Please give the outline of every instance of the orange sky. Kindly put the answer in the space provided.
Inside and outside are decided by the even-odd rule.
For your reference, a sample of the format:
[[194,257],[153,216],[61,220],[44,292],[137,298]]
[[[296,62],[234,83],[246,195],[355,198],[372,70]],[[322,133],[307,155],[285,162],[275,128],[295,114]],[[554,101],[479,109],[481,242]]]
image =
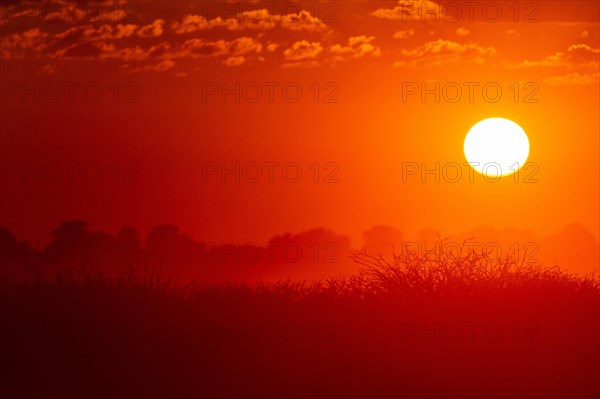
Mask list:
[[[437,2],[324,2],[315,10],[315,2],[238,3],[175,1],[147,2],[10,2],[0,7],[0,71],[1,81],[0,150],[2,187],[0,223],[24,239],[45,240],[62,219],[84,219],[95,228],[113,232],[125,224],[138,227],[145,233],[155,224],[172,223],[199,240],[265,240],[277,233],[324,227],[349,235],[359,246],[363,232],[375,225],[392,225],[411,235],[430,227],[454,235],[480,227],[527,229],[546,236],[575,222],[599,237],[599,4],[595,1],[540,1],[516,2],[477,2],[471,20],[466,2],[445,2],[437,16],[429,12],[423,22],[417,7],[435,11]],[[506,117],[522,126],[530,138],[532,169],[491,184],[478,175],[470,182],[466,166],[458,183],[403,176],[403,164],[412,163],[430,168],[465,161],[461,145],[470,126],[487,117]],[[465,89],[457,102],[418,94],[402,99],[407,83],[450,90],[457,85]],[[215,166],[234,168],[237,163],[252,176],[223,175],[208,168]],[[503,94],[493,103],[481,89],[486,84],[501,88]],[[252,183],[256,164],[261,165],[262,178]],[[297,183],[291,182],[299,165],[302,176]],[[538,182],[523,182],[531,170]],[[471,102],[466,83],[475,86]],[[493,22],[498,6],[503,18]],[[294,102],[298,87],[303,95]]]

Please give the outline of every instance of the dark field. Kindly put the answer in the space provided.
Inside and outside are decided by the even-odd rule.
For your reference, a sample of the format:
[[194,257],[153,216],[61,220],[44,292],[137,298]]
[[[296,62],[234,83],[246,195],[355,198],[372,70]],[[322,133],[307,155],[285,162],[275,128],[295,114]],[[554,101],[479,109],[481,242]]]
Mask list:
[[317,397],[458,398],[592,398],[599,396],[599,280],[572,276],[560,270],[520,264],[506,260],[491,262],[481,255],[433,259],[410,257],[388,259],[357,252],[353,260],[362,267],[361,272],[324,281],[245,284],[176,284],[154,269],[134,270],[112,278],[99,273],[60,273],[54,276],[22,279],[5,278],[0,285],[2,383],[0,397],[91,398]]

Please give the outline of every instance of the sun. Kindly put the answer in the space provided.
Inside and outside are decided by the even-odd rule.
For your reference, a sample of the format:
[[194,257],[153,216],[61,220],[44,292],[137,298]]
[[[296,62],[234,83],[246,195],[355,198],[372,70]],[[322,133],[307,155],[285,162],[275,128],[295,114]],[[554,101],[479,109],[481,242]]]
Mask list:
[[526,133],[516,122],[503,118],[488,118],[476,123],[467,134],[464,141],[464,153],[467,160],[474,169],[483,175],[493,177],[498,177],[514,173],[525,164],[529,154],[529,141]]

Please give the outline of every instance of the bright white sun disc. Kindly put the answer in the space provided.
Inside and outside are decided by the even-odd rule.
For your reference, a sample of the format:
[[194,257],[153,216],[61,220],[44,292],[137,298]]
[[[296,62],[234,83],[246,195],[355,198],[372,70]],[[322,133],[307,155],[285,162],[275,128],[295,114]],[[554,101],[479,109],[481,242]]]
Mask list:
[[477,123],[470,129],[465,138],[464,145],[464,153],[467,160],[475,170],[484,175],[494,177],[506,175],[513,173],[524,165],[529,155],[529,140],[523,129],[515,122],[502,118],[488,118]]

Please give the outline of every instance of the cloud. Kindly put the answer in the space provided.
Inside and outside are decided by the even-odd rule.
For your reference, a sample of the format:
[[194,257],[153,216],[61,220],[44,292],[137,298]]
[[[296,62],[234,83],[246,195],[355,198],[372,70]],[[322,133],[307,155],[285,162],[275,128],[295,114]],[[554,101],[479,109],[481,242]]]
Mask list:
[[319,42],[309,42],[305,40],[295,42],[295,43],[289,48],[284,51],[284,57],[286,62],[282,64],[282,67],[287,68],[294,68],[298,67],[307,68],[317,67],[322,65],[320,61],[316,59],[324,50],[322,46]]
[[336,44],[330,47],[330,51],[334,56],[334,60],[338,61],[367,56],[379,56],[381,52],[380,48],[370,43],[374,40],[374,36],[359,36],[349,37],[347,45],[343,46],[339,44]]
[[175,64],[175,62],[171,60],[164,60],[150,67],[150,70],[160,72],[166,71],[172,68]]
[[252,53],[258,53],[262,52],[263,45],[252,37],[241,37],[229,42],[229,50],[232,55],[238,55]]
[[78,43],[71,45],[59,50],[52,54],[53,58],[73,59],[77,58],[82,59],[113,59],[128,62],[140,62],[154,60],[154,64],[139,66],[124,65],[128,73],[143,72],[164,72],[175,66],[175,59],[182,58],[223,58],[222,63],[227,66],[237,66],[247,63],[250,55],[262,53],[263,45],[253,37],[241,37],[230,41],[222,40],[190,39],[175,47],[166,42],[147,48],[142,48],[138,46],[119,48],[114,43],[110,43],[98,41]]
[[187,40],[177,49],[166,54],[165,57],[170,58],[183,58],[187,57],[191,58],[228,57],[229,61],[226,60],[226,65],[230,66],[234,63],[241,61],[241,58],[234,58],[244,56],[244,62],[248,61],[248,56],[252,54],[258,54],[262,52],[263,48],[263,44],[251,37],[241,37],[231,41],[221,40],[210,41],[210,40],[196,38]]
[[149,50],[145,50],[137,46],[121,49],[110,43],[132,37],[136,34],[142,37],[156,37],[162,34],[162,20],[156,20],[151,24],[140,29],[138,25],[132,24],[119,24],[115,25],[105,24],[95,26],[90,24],[74,26],[52,35],[37,28],[20,33],[9,35],[1,39],[1,54],[3,58],[23,58],[28,54],[35,54],[44,50],[49,58],[106,58],[143,59],[147,58]]
[[298,13],[293,13],[285,15],[271,15],[267,9],[260,9],[241,12],[234,17],[225,19],[218,17],[212,19],[208,19],[204,16],[191,14],[186,16],[180,21],[172,23],[171,27],[176,34],[185,34],[217,28],[223,28],[232,31],[255,30],[267,30],[275,28],[278,25],[286,29],[296,31],[321,32],[327,30],[327,26],[318,18],[311,15],[310,11],[302,10]]
[[565,65],[564,57],[564,53],[559,52],[553,55],[548,56],[541,60],[533,60],[535,61],[525,60],[516,64],[510,64],[509,67],[513,69],[523,68],[538,67],[556,66]]
[[68,24],[83,23],[110,22],[117,22],[126,20],[129,22],[136,22],[140,17],[136,9],[132,4],[128,4],[124,1],[119,4],[118,0],[90,1],[54,0],[43,2],[26,0],[6,5],[0,5],[0,25],[7,24],[13,22],[19,23],[23,21],[43,21],[51,23],[63,22]]
[[462,27],[461,27],[456,30],[456,32],[457,36],[462,37],[470,35],[471,31],[466,28]]
[[[124,23],[124,17],[117,16],[112,9],[113,23],[107,23],[109,19],[100,12],[94,17],[78,14],[84,9],[64,0],[57,0],[50,9],[55,21],[63,21],[66,11],[72,12],[67,26],[61,30],[62,24],[55,24],[50,34],[37,29],[0,37],[0,58],[5,59],[22,59],[33,56],[40,58],[57,59],[122,60],[130,71],[157,70],[171,64],[162,61],[180,58],[225,58],[221,62],[228,66],[240,65],[250,62],[255,58],[265,62],[267,54],[277,52],[282,43],[269,41],[264,46],[260,41],[262,33],[234,38],[209,38],[192,34],[199,32],[219,28],[225,31],[266,30],[276,28],[310,34],[327,30],[327,25],[307,10],[283,15],[272,15],[266,8],[239,12],[230,18],[224,17],[211,18],[192,14],[182,15],[176,20],[167,22],[163,19],[150,20],[144,24]],[[291,47],[283,57],[295,62],[306,60],[325,50],[317,40],[317,46],[303,46],[301,41]],[[30,16],[39,14],[40,8],[24,1],[23,6],[8,14],[9,22],[21,12]],[[170,28],[176,35],[169,38],[171,43],[164,42],[158,45],[147,39],[155,39],[163,36]],[[153,66],[129,67],[130,61],[140,62],[154,60]],[[104,0],[98,3],[98,10],[105,11],[111,8],[105,7],[114,0]],[[184,33],[194,36],[180,38]],[[47,9],[43,16],[48,17]],[[44,21],[40,13],[39,20]]]
[[82,43],[77,43],[58,50],[51,55],[55,58],[111,58],[111,54],[117,54],[117,49],[115,45],[104,42],[84,42]]
[[[188,15],[183,18],[181,22],[174,22],[171,26],[172,30],[177,34],[193,33],[197,31],[205,30],[210,29],[215,26],[214,23],[210,23],[204,16],[196,15]],[[219,17],[219,24],[221,20]]]
[[260,9],[256,10],[247,10],[237,14],[236,18],[229,18],[224,21],[225,26],[230,30],[238,30],[253,29],[266,30],[273,29],[276,24],[277,16],[271,15],[267,9]]
[[406,39],[410,37],[414,36],[414,29],[409,29],[411,30],[401,30],[394,33],[393,38],[396,39]]
[[74,43],[80,41],[97,41],[118,40],[132,36],[138,28],[138,25],[129,24],[125,25],[119,24],[115,26],[106,24],[96,27],[89,25],[82,25],[70,28],[65,31],[55,34],[53,38],[58,39],[64,43]]
[[600,54],[600,48],[593,48],[589,46],[586,44],[572,44],[574,45],[568,47],[567,52],[572,53],[576,58],[578,54],[591,54],[597,56],[596,54]]
[[148,65],[132,69],[127,71],[131,73],[144,72],[164,72],[170,69],[175,66],[175,62],[171,60],[163,60],[155,64]]
[[196,58],[198,57],[217,56],[227,54],[228,50],[228,43],[224,40],[209,41],[205,39],[194,38],[186,41],[182,44],[179,51],[172,56]]
[[[380,48],[372,44],[374,37],[362,35],[360,36],[353,36],[348,39],[346,44],[336,44],[329,46],[326,51],[319,42],[311,42],[304,40],[295,42],[292,46],[284,51],[284,57],[286,61],[282,66],[289,68],[292,67],[315,67],[327,63],[334,64],[338,62],[370,56],[379,56],[381,52]],[[317,60],[320,56],[321,60]]]
[[150,71],[161,72],[172,68],[175,64],[175,59],[182,58],[227,58],[222,62],[228,66],[240,65],[247,62],[250,55],[262,53],[263,45],[253,37],[241,37],[230,41],[224,40],[209,40],[196,38],[187,40],[181,44],[173,46],[166,41],[148,48],[142,48],[138,46],[119,48],[113,43],[99,41],[76,43],[56,51],[51,57],[56,58],[78,58],[115,59],[128,62],[154,60],[159,62],[148,66],[132,67],[127,72],[137,72]]
[[493,47],[484,47],[476,43],[460,43],[448,40],[439,39],[436,41],[431,41],[413,49],[406,49],[402,50],[403,60],[398,61],[393,65],[395,67],[433,66],[454,63],[475,63],[480,64],[485,62],[486,58],[496,55],[496,49]]
[[90,42],[82,42],[69,45],[56,51],[49,56],[52,58],[75,59],[95,58],[100,59],[115,59],[129,62],[132,61],[143,61],[149,59],[166,59],[173,58],[169,56],[171,48],[169,43],[165,42],[146,48],[142,48],[138,46],[118,48],[114,43],[109,43],[96,41]]
[[545,79],[544,83],[551,85],[598,85],[600,76],[600,72],[593,73],[580,75],[580,74],[576,72],[560,76],[555,76]]
[[510,30],[506,30],[505,34],[508,39],[515,39],[519,36],[519,32],[515,30],[511,29]]
[[558,68],[556,67],[579,68],[588,68],[598,70],[599,62],[600,49],[594,48],[585,44],[576,44],[569,46],[566,52],[557,52],[542,59],[538,60],[526,60],[516,63],[507,64],[508,68],[513,69],[543,67]]
[[4,36],[0,40],[0,59],[8,60],[9,59],[24,59],[27,54],[34,54],[39,55],[47,46],[47,39],[50,35],[42,31],[38,28],[33,28],[21,33],[16,33]]
[[284,56],[287,61],[299,61],[316,58],[323,50],[323,48],[319,42],[309,42],[305,40],[295,42],[290,48],[289,48],[284,51]]
[[418,48],[411,50],[404,50],[403,53],[409,56],[422,57],[427,55],[450,54],[456,54],[473,53],[481,55],[484,54],[494,54],[496,50],[492,47],[485,48],[474,43],[461,44],[461,43],[451,41],[449,40],[439,39],[435,41],[428,42]]
[[232,56],[223,61],[224,65],[232,67],[233,66],[238,66],[243,64],[246,63],[246,58],[243,56]]
[[157,19],[151,24],[143,27],[138,30],[137,35],[141,37],[158,37],[162,35],[164,30],[163,26],[164,26],[165,21],[161,19]]
[[281,22],[281,26],[290,30],[300,31],[317,32],[321,32],[327,30],[327,26],[318,18],[313,16],[309,12],[305,10],[301,10],[298,14],[288,14],[280,18]]
[[302,60],[304,61],[292,62],[286,62],[281,65],[284,68],[313,68],[317,67],[322,66],[322,62],[315,60]]
[[43,75],[51,75],[55,73],[56,71],[56,65],[47,64],[38,68],[38,73],[39,73]]
[[381,8],[376,10],[370,14],[371,16],[382,19],[407,21],[416,20],[425,20],[424,16],[424,12],[437,10],[441,12],[440,5],[429,0],[421,0],[417,1],[413,0],[398,0],[398,5],[393,8]]

